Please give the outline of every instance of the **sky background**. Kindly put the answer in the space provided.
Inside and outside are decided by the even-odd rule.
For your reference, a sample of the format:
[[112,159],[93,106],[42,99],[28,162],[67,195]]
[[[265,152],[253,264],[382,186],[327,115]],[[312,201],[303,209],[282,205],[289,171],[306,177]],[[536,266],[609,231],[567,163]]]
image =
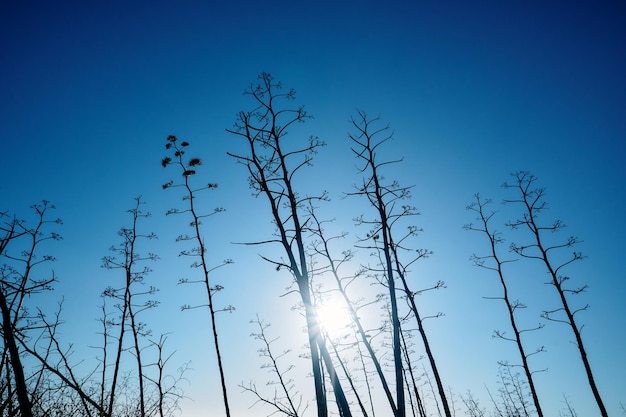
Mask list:
[[[228,211],[206,223],[214,263],[230,257],[236,262],[213,277],[224,287],[218,303],[237,307],[235,312],[218,317],[234,416],[266,415],[236,384],[254,379],[262,386],[265,376],[249,322],[257,313],[271,323],[281,347],[295,349],[290,361],[305,375],[311,365],[297,356],[304,342],[294,296],[280,297],[291,282],[288,273],[278,273],[258,256],[276,254],[275,249],[230,244],[267,239],[272,231],[267,203],[250,195],[245,170],[225,154],[242,146],[226,129],[232,127],[237,112],[251,107],[241,91],[263,71],[271,72],[285,87],[297,89],[297,103],[305,104],[313,119],[292,132],[299,137],[317,135],[328,144],[296,184],[306,193],[329,190],[332,200],[325,213],[336,218],[336,230],[349,232],[348,241],[359,235],[351,219],[368,211],[361,201],[340,198],[360,180],[349,147],[350,119],[359,108],[392,124],[396,137],[386,156],[405,160],[389,174],[405,185],[414,185],[412,203],[422,212],[416,223],[424,230],[416,244],[435,253],[413,269],[419,284],[444,280],[448,288],[422,297],[424,312],[445,312],[445,316],[427,324],[445,384],[459,395],[471,390],[488,407],[485,385],[496,391],[497,360],[516,360],[511,347],[491,338],[492,330],[506,326],[503,305],[482,298],[499,293],[495,276],[471,265],[470,256],[488,249],[482,236],[462,230],[475,217],[464,209],[476,191],[499,202],[506,194],[500,186],[514,170],[531,170],[547,190],[550,209],[545,218],[564,220],[569,227],[563,236],[578,235],[586,259],[570,270],[577,283],[590,285],[581,302],[592,307],[580,316],[590,359],[609,414],[619,415],[619,402],[625,403],[626,283],[623,266],[624,208],[626,201],[626,6],[621,2],[388,1],[384,6],[379,2],[193,2],[187,1],[71,2],[4,1],[0,6],[0,144],[0,209],[29,217],[28,205],[48,198],[65,224],[59,230],[65,240],[49,246],[60,283],[42,302],[50,308],[64,296],[64,337],[76,347],[76,358],[94,358],[101,291],[121,279],[120,274],[100,268],[101,259],[118,240],[117,230],[128,223],[134,197],[141,195],[152,215],[142,226],[160,236],[142,250],[160,255],[149,280],[160,289],[161,306],[149,316],[155,333],[169,332],[176,363],[192,362],[182,408],[184,416],[219,415],[221,403],[206,311],[179,311],[182,304],[193,303],[195,289],[175,284],[190,268],[177,254],[185,248],[173,241],[188,221],[164,213],[180,204],[180,194],[160,187],[177,173],[160,168],[166,136],[173,134],[191,143],[190,152],[204,159],[201,176],[220,185],[205,207],[224,207]],[[580,416],[598,415],[568,330],[549,322],[537,341],[548,349],[533,364],[537,369],[550,368],[536,379],[547,416],[559,414],[565,392]],[[533,268],[517,273],[519,298],[530,306],[523,317],[530,325],[539,321],[537,313],[555,299]],[[512,214],[498,204],[501,225]]]

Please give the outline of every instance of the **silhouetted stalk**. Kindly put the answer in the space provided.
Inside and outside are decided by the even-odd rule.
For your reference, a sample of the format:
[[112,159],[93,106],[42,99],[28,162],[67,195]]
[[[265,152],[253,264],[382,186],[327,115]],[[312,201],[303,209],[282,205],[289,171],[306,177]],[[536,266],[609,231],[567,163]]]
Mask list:
[[141,415],[145,415],[145,400],[144,377],[142,361],[142,355],[139,340],[138,324],[136,320],[132,305],[132,295],[128,297],[129,304],[129,315],[131,322],[131,330],[133,337],[133,348],[135,352],[135,357],[137,369],[139,388],[139,403]]
[[[57,327],[60,321],[60,313],[62,309],[62,300],[59,304],[59,309],[56,314],[54,324],[50,326],[46,321],[44,313],[37,307],[38,314],[36,315],[43,321],[44,327],[47,327],[49,336],[46,344],[45,351],[46,352],[45,357],[47,361],[49,357],[52,354],[54,342],[56,339],[56,333]],[[42,388],[44,392],[48,390],[45,386],[48,379],[42,369],[36,374],[34,385],[32,383],[30,389],[31,395],[31,402],[33,406],[33,412],[36,416],[38,413],[34,408],[44,395],[45,394],[41,393]],[[39,340],[41,336],[36,339]]]
[[[185,191],[185,198],[189,207],[185,211],[171,210],[167,214],[183,213],[188,212],[192,217],[191,225],[194,231],[193,237],[184,236],[181,240],[194,240],[198,246],[196,251],[182,253],[186,255],[198,256],[201,260],[193,266],[199,266],[202,271],[203,281],[208,300],[207,306],[210,314],[211,328],[220,378],[222,393],[226,416],[230,417],[230,411],[225,374],[220,346],[216,321],[216,310],[214,302],[214,293],[222,288],[221,286],[212,287],[210,281],[210,273],[213,269],[208,266],[207,252],[200,228],[201,219],[223,210],[217,208],[212,214],[204,215],[199,213],[195,203],[195,195],[199,190],[216,188],[216,184],[210,183],[201,189],[193,189],[190,183],[190,177],[196,174],[195,167],[201,164],[200,158],[192,158],[186,165],[183,160],[184,150],[189,144],[185,141],[178,144],[176,136],[169,136],[165,149],[173,149],[175,162],[181,169],[184,182],[181,184],[167,183],[162,188],[183,187]],[[172,162],[172,158],[166,156],[161,163],[165,167]],[[225,261],[225,264],[233,261]]]
[[423,372],[423,376],[424,376],[426,380],[426,385],[430,388],[430,392],[432,393],[435,404],[437,411],[437,415],[440,417],[442,416],[442,410],[441,412],[440,402],[437,398],[437,393],[432,383],[431,377],[430,376],[427,371],[424,365],[422,365]]
[[[124,273],[124,284],[122,288],[107,287],[102,294],[107,297],[111,297],[120,301],[119,305],[121,310],[119,329],[111,389],[108,408],[108,412],[112,415],[114,409],[119,375],[121,367],[121,355],[126,349],[124,345],[124,339],[128,326],[133,340],[132,344],[137,370],[137,375],[139,386],[139,397],[138,404],[140,413],[145,416],[146,410],[146,402],[141,348],[139,339],[142,325],[137,320],[137,314],[142,311],[156,306],[158,302],[150,301],[140,305],[136,304],[135,296],[153,294],[157,288],[151,287],[146,291],[138,292],[133,288],[137,285],[143,284],[145,275],[151,270],[146,267],[138,270],[138,263],[147,260],[157,260],[157,256],[151,253],[144,257],[140,256],[137,251],[137,238],[143,238],[152,239],[156,237],[153,233],[145,235],[138,233],[138,220],[142,217],[150,217],[149,213],[142,213],[140,207],[143,203],[140,197],[137,197],[135,207],[127,211],[132,215],[132,224],[130,228],[122,227],[118,233],[122,240],[119,246],[113,246],[110,250],[118,254],[119,259],[115,256],[103,256],[103,267],[109,269],[122,269]],[[106,318],[106,311],[104,311],[105,329],[105,344],[104,349],[106,349],[106,340],[108,336]]]
[[214,307],[213,292],[209,279],[209,268],[208,268],[205,255],[206,251],[199,227],[199,217],[194,206],[193,193],[189,185],[186,176],[185,185],[190,196],[189,203],[194,225],[196,241],[199,246],[202,268],[208,300],[208,304],[211,318],[211,326],[213,338],[216,350],[216,354],[220,376],[226,416],[230,417],[230,407],[229,407],[225,374],[219,341],[218,332],[216,322],[216,311]]
[[159,342],[152,342],[154,346],[156,346],[158,350],[158,358],[155,364],[158,368],[158,376],[156,380],[148,378],[152,382],[156,385],[158,392],[158,396],[157,409],[160,417],[165,417],[164,405],[164,401],[166,393],[164,389],[163,383],[164,373],[164,367],[170,357],[163,359],[163,346],[167,338],[163,335],[161,335]]
[[[327,348],[324,338],[318,330],[317,337],[317,341],[320,352],[320,355],[326,369],[333,388],[333,392],[335,396],[335,400],[339,409],[340,416],[345,417],[351,417],[352,415],[349,404],[346,397],[339,378],[337,374],[332,360]],[[315,320],[318,324],[319,320]]]
[[117,338],[117,347],[115,353],[115,358],[112,382],[111,383],[111,388],[109,396],[109,403],[107,409],[107,414],[112,415],[115,399],[117,384],[121,363],[121,357],[123,350],[123,341],[126,330],[126,324],[128,304],[123,302],[120,323],[119,322],[120,329]]
[[409,389],[413,387],[414,392],[414,396],[416,400],[417,405],[417,409],[420,417],[426,417],[426,415],[421,397],[418,390],[417,385],[417,381],[415,377],[411,359],[410,358],[409,352],[404,332],[401,330],[402,347],[403,349],[404,359],[406,363],[406,369],[409,375],[411,383],[410,387],[408,381],[405,377],[406,384]]
[[[18,339],[19,342],[24,350],[35,358],[41,363],[42,367],[58,377],[63,383],[76,392],[84,403],[90,405],[96,409],[100,416],[107,417],[112,417],[112,415],[104,408],[89,396],[82,388],[68,363],[66,355],[59,349],[57,349],[57,353],[61,356],[61,360],[65,367],[69,375],[69,377],[63,374],[57,364],[52,365],[36,350],[27,345],[24,340]],[[91,415],[87,408],[85,408],[87,415]]]
[[405,383],[405,388],[407,389],[408,399],[408,405],[413,417],[416,417],[416,410],[415,412],[416,407],[414,403],[414,399],[413,396],[410,391],[411,387],[410,377],[407,372],[406,368],[403,368],[404,379]]
[[141,203],[139,198],[136,198],[137,204],[134,210],[131,211],[133,218],[132,230],[128,249],[131,255],[127,258],[126,277],[126,292],[125,299],[128,305],[128,312],[130,320],[130,327],[133,338],[133,348],[135,352],[135,357],[137,368],[137,374],[139,386],[139,404],[141,416],[145,415],[145,397],[141,349],[139,344],[138,325],[136,321],[136,315],[133,309],[133,298],[134,294],[131,290],[131,285],[135,282],[135,278],[133,268],[133,264],[135,260],[135,247],[137,235],[137,221],[139,214],[139,207]]
[[163,344],[165,339],[163,335],[161,335],[161,339],[157,342],[152,342],[154,346],[156,346],[158,350],[158,358],[155,364],[158,368],[157,378],[155,379],[146,376],[146,379],[154,383],[157,388],[158,396],[156,408],[160,417],[165,417],[164,404],[165,395],[166,395],[163,384],[164,372],[164,366],[167,361],[167,359],[164,360],[163,355]]
[[[410,197],[409,187],[402,187],[395,181],[385,184],[380,181],[384,178],[378,170],[383,166],[401,161],[378,162],[376,158],[378,147],[393,137],[388,133],[388,125],[378,130],[371,130],[371,124],[379,119],[371,119],[363,112],[359,112],[359,119],[351,121],[358,133],[348,135],[357,147],[351,149],[362,164],[360,172],[367,173],[362,186],[357,187],[357,192],[351,194],[365,196],[377,212],[377,218],[373,221],[367,221],[360,217],[359,223],[373,225],[373,228],[362,242],[372,238],[373,243],[363,247],[376,250],[382,260],[382,274],[389,293],[391,311],[394,363],[396,377],[397,417],[404,417],[406,413],[404,402],[404,387],[402,367],[402,359],[396,288],[396,277],[402,282],[402,290],[410,303],[410,307],[417,321],[419,331],[437,384],[439,395],[442,401],[446,417],[452,417],[443,384],[418,310],[414,298],[415,293],[409,289],[405,276],[406,268],[418,259],[426,256],[431,252],[417,249],[418,256],[406,265],[401,264],[398,254],[398,249],[407,249],[401,246],[403,240],[417,233],[417,229],[411,226],[407,235],[398,242],[394,241],[392,227],[399,219],[417,214],[412,206],[402,205],[400,210],[396,213],[396,203]],[[440,282],[436,287],[443,286]]]
[[290,351],[275,355],[272,349],[272,342],[278,339],[268,340],[265,330],[270,325],[265,325],[258,315],[255,321],[259,329],[258,333],[253,333],[254,338],[262,342],[263,348],[259,350],[260,355],[269,359],[269,364],[264,364],[263,367],[269,367],[271,372],[275,375],[278,381],[269,381],[268,384],[272,384],[277,383],[281,390],[283,397],[278,397],[275,391],[274,398],[270,399],[262,395],[258,390],[255,384],[251,383],[247,386],[240,384],[240,387],[256,396],[258,401],[269,405],[274,408],[276,412],[282,413],[289,417],[300,417],[301,399],[297,406],[296,402],[292,397],[293,380],[289,380],[285,378],[285,374],[292,369],[294,365],[289,366],[286,371],[281,371],[277,360]]
[[[328,239],[324,236],[320,220],[316,217],[314,207],[309,207],[310,218],[314,221],[314,225],[311,227],[312,233],[320,239],[318,244],[313,246],[313,250],[327,260],[330,271],[335,280],[338,290],[341,295],[351,319],[356,327],[356,332],[365,347],[374,366],[390,406],[394,415],[397,415],[397,409],[390,389],[377,356],[363,327],[353,304],[348,296],[338,272],[336,262],[330,254],[328,243]],[[348,254],[349,258],[352,255]]]
[[[415,303],[415,297],[416,293],[410,290],[402,268],[398,261],[397,254],[393,253],[397,263],[397,273],[400,278],[411,309],[418,325],[418,331],[420,334],[434,376],[438,391],[446,417],[452,417],[450,406],[449,406],[443,383],[427,336],[423,325],[423,321]],[[435,288],[437,288],[442,285],[442,283],[438,283]]]
[[460,396],[466,408],[466,414],[470,417],[485,417],[485,411],[481,409],[478,401],[473,396],[471,392],[468,392],[466,397]]
[[376,413],[375,413],[373,400],[372,389],[369,379],[368,373],[364,358],[364,353],[361,349],[360,344],[357,343],[356,346],[357,352],[357,356],[361,364],[364,380],[365,385],[367,389],[368,399],[370,406],[371,416],[376,417]]
[[23,368],[20,357],[19,351],[15,342],[15,336],[13,330],[11,315],[4,293],[4,289],[0,289],[0,306],[3,322],[2,324],[3,336],[8,351],[15,382],[15,387],[20,409],[20,412],[23,417],[33,417],[30,400],[28,394]]
[[[476,212],[481,223],[480,227],[475,227],[471,224],[464,227],[468,230],[472,230],[482,232],[487,236],[490,246],[490,254],[486,256],[479,256],[473,255],[476,265],[496,272],[499,278],[503,293],[501,298],[505,303],[508,313],[509,321],[514,334],[514,339],[507,338],[499,333],[495,333],[500,337],[506,340],[514,341],[516,345],[522,361],[522,365],[531,393],[536,411],[539,417],[543,417],[543,412],[539,400],[533,377],[528,361],[529,356],[526,352],[521,339],[521,334],[524,330],[519,330],[515,316],[515,310],[522,305],[517,302],[513,302],[509,296],[509,292],[502,268],[503,264],[508,263],[513,261],[501,260],[495,246],[503,241],[498,232],[490,230],[489,222],[495,213],[485,214],[484,208],[490,201],[481,201],[480,197],[477,193],[475,196],[476,202],[469,206],[468,209]],[[485,259],[492,259],[496,266],[485,265]]]
[[495,400],[491,397],[497,412],[501,415],[515,417],[530,417],[530,412],[528,408],[523,385],[524,381],[521,381],[518,375],[511,373],[511,366],[505,364],[501,364],[499,372],[500,382],[501,386],[498,391],[501,401],[501,407],[496,404]]
[[[164,355],[164,346],[167,340],[167,335],[161,334],[158,341],[150,340],[150,344],[158,350],[157,358],[155,362],[146,365],[146,367],[157,366],[157,376],[153,377],[146,375],[145,379],[153,383],[157,389],[158,397],[155,405],[151,406],[158,412],[159,417],[163,417],[172,415],[172,411],[178,407],[178,402],[183,396],[176,387],[184,375],[187,369],[187,364],[179,369],[179,375],[167,386],[165,382],[166,375],[165,370],[166,365],[174,354],[173,352],[167,356]],[[167,401],[169,397],[172,398],[172,402]],[[148,414],[153,415],[150,411]]]
[[[326,367],[341,416],[351,417],[350,408],[320,332],[317,316],[310,291],[310,279],[306,261],[304,235],[307,221],[301,218],[301,205],[314,199],[325,200],[326,196],[299,198],[293,187],[293,176],[303,167],[309,165],[313,154],[320,147],[324,145],[318,138],[310,137],[308,146],[289,151],[283,148],[283,138],[290,127],[309,118],[303,107],[282,109],[278,108],[276,102],[283,99],[294,100],[295,92],[280,93],[281,85],[275,81],[270,74],[261,73],[258,86],[250,85],[244,94],[251,97],[255,103],[252,111],[239,111],[234,128],[227,131],[246,140],[248,147],[248,155],[228,154],[236,159],[248,169],[251,187],[257,195],[265,195],[269,204],[274,222],[278,230],[278,238],[253,244],[278,243],[283,247],[288,260],[284,262],[272,261],[279,268],[284,267],[292,273],[304,307],[315,388],[318,417],[327,417],[328,409],[323,376],[322,364]],[[292,169],[288,168],[287,160],[299,156],[303,158]]]
[[[54,275],[49,279],[43,280],[31,279],[31,272],[36,265],[49,261],[54,261],[53,257],[46,255],[37,257],[37,250],[40,243],[48,239],[59,240],[60,236],[55,231],[45,236],[42,230],[46,224],[51,223],[61,224],[60,220],[46,220],[46,212],[55,207],[45,200],[40,204],[31,205],[37,216],[37,220],[34,227],[30,228],[25,221],[14,218],[0,225],[0,255],[9,260],[9,264],[3,264],[0,268],[0,311],[2,319],[2,336],[4,340],[4,350],[0,367],[8,360],[12,371],[20,412],[23,417],[33,417],[32,400],[29,394],[21,358],[17,343],[29,325],[19,330],[18,323],[23,318],[23,304],[25,299],[33,294],[50,289],[50,284],[55,281]],[[23,238],[28,240],[25,249],[21,247],[16,248],[17,256],[7,251],[9,244]],[[7,385],[11,388],[10,372],[7,372]],[[0,213],[0,218],[7,216],[6,213]],[[11,264],[21,265],[20,269]]]
[[328,338],[327,334],[326,337],[330,342],[332,348],[336,358],[343,371],[347,381],[355,396],[357,400],[358,405],[361,410],[363,417],[368,417],[368,414],[364,404],[362,401],[354,383],[354,381],[342,358],[340,356],[336,345],[333,341]]
[[107,316],[108,316],[106,308],[106,300],[103,296],[103,303],[101,307],[103,316],[101,321],[103,328],[103,342],[102,349],[103,355],[101,363],[102,363],[102,370],[100,378],[100,396],[99,403],[103,409],[104,408],[105,400],[106,374],[107,367],[108,363],[108,342],[110,322],[108,320]]
[[[577,310],[572,310],[566,297],[566,293],[578,294],[586,290],[586,285],[577,289],[567,289],[562,285],[570,278],[559,275],[559,271],[567,265],[582,258],[582,253],[574,252],[573,257],[557,266],[555,266],[549,255],[553,249],[570,248],[579,242],[576,238],[570,237],[565,243],[549,246],[544,243],[543,232],[553,233],[566,226],[558,220],[551,226],[541,226],[537,224],[537,216],[546,208],[547,204],[543,199],[545,192],[545,188],[532,189],[537,178],[528,172],[522,171],[513,174],[515,183],[511,185],[505,183],[504,188],[514,188],[519,192],[520,198],[513,200],[505,200],[506,203],[518,203],[524,207],[524,213],[522,219],[509,223],[509,227],[516,228],[524,225],[533,234],[533,243],[526,246],[511,245],[512,249],[521,256],[528,258],[540,260],[546,268],[551,278],[551,283],[557,291],[561,304],[560,309],[544,312],[544,318],[568,324],[574,334],[581,359],[583,363],[587,378],[602,417],[609,417],[597,387],[584,345],[580,331],[574,317],[577,312],[585,310],[587,306]],[[551,318],[549,314],[562,310],[566,316],[566,320]],[[529,253],[529,249],[537,251]]]
[[[68,379],[72,384],[68,386],[75,391],[79,396],[83,411],[87,417],[91,417],[93,415],[89,406],[95,402],[83,389],[82,384],[75,375],[73,370],[68,361],[68,353],[62,350],[56,334],[60,321],[61,303],[59,309],[55,317],[55,322],[49,322],[40,310],[39,317],[42,322],[46,335],[45,337],[50,341],[41,360],[45,368],[49,362],[49,356],[54,351],[59,355],[61,360],[55,364],[59,373],[61,370],[59,365],[62,363],[69,377]],[[100,405],[96,408],[100,415],[104,415],[103,407]]]
[[353,120],[353,125],[358,131],[357,136],[349,135],[353,142],[357,144],[357,149],[352,148],[357,158],[362,160],[364,165],[360,172],[370,171],[363,185],[356,194],[365,195],[378,214],[376,230],[370,234],[377,236],[374,240],[378,239],[382,233],[382,247],[376,245],[376,249],[383,252],[383,263],[385,282],[388,289],[392,330],[392,349],[393,353],[396,391],[396,402],[395,417],[405,417],[406,413],[404,394],[404,384],[402,366],[402,358],[400,336],[400,328],[393,262],[390,246],[390,227],[386,204],[384,196],[395,193],[381,185],[379,174],[377,173],[378,165],[375,159],[374,150],[381,142],[372,145],[372,138],[377,132],[370,134],[367,130],[369,122],[364,114],[360,113],[362,119],[360,123]]
[[[32,417],[32,412],[24,375],[18,348],[15,342],[15,336],[13,332],[14,323],[7,300],[4,294],[5,290],[4,285],[0,289],[0,308],[2,316],[2,334],[4,342],[4,350],[3,358],[8,357],[10,363],[13,371],[20,411],[25,416]],[[5,250],[10,241],[25,234],[26,232],[15,234],[16,221],[13,221],[8,224],[8,228],[4,228],[0,229],[6,234],[0,238],[0,255],[5,255]],[[8,364],[7,362],[7,386],[11,388],[11,380],[9,379]]]
[[315,386],[316,396],[316,400],[318,411],[318,417],[328,417],[327,401],[323,381],[323,377],[321,365],[319,348],[317,340],[319,336],[319,327],[315,312],[311,312],[312,308],[310,295],[306,294],[300,285],[298,285],[302,301],[305,306],[305,316],[307,324],[308,340]]
[[577,417],[577,414],[575,410],[571,404],[569,400],[565,394],[563,394],[564,403],[565,403],[569,417]]

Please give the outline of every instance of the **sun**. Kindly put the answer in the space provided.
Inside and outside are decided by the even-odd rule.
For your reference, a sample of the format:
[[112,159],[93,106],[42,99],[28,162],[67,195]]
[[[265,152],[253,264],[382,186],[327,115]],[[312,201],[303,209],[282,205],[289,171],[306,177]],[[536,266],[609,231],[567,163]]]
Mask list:
[[345,305],[345,301],[338,296],[330,296],[317,305],[317,310],[320,326],[325,333],[330,337],[334,339],[343,336],[346,332],[351,322],[351,317]]

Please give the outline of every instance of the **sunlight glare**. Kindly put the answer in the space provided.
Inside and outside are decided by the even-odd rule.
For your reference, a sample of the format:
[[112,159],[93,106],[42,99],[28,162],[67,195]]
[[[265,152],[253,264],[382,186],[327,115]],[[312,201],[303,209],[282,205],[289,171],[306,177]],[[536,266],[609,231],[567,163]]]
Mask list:
[[337,296],[331,296],[317,306],[317,311],[321,328],[332,338],[337,338],[343,335],[351,322],[350,315],[346,308],[343,300]]

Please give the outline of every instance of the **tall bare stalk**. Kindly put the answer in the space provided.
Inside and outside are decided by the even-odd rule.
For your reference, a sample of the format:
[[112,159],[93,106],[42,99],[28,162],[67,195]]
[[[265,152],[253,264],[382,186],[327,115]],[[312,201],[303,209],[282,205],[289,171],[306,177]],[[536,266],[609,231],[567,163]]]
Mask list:
[[[366,113],[359,112],[358,117],[351,122],[357,131],[349,136],[353,143],[353,151],[360,164],[359,171],[364,174],[363,184],[356,187],[356,191],[350,194],[365,197],[375,210],[377,216],[371,221],[362,216],[357,219],[358,223],[369,226],[370,230],[367,235],[361,242],[361,247],[375,250],[380,260],[380,270],[376,271],[382,276],[389,295],[392,330],[392,343],[396,381],[396,395],[397,417],[406,416],[404,393],[403,366],[400,332],[400,321],[398,311],[396,287],[396,278],[403,285],[399,290],[404,294],[418,325],[418,330],[422,339],[435,379],[446,417],[452,417],[444,387],[430,344],[423,325],[423,320],[415,302],[416,292],[409,288],[406,278],[407,268],[419,259],[429,255],[431,251],[410,249],[405,246],[405,240],[417,234],[418,229],[410,225],[407,232],[398,237],[394,227],[399,220],[418,214],[414,208],[401,202],[410,198],[410,187],[400,186],[397,181],[385,181],[382,171],[385,166],[400,162],[400,160],[389,160],[381,161],[377,159],[379,147],[392,138],[388,125],[378,129],[373,126],[379,119],[368,117]],[[407,262],[402,262],[399,251],[413,252],[413,257]],[[434,287],[441,287],[444,283],[439,283]]]
[[477,266],[491,270],[496,272],[498,276],[502,290],[502,296],[496,298],[502,300],[506,305],[510,324],[514,337],[512,338],[505,336],[504,332],[496,331],[495,336],[515,343],[522,361],[522,365],[531,393],[536,412],[539,417],[543,417],[543,412],[540,403],[532,372],[528,360],[529,356],[543,350],[543,347],[532,353],[527,353],[522,341],[522,333],[538,329],[542,327],[531,329],[520,329],[515,316],[516,310],[526,307],[518,301],[512,300],[502,266],[515,260],[503,260],[498,253],[497,246],[504,241],[499,232],[492,230],[489,223],[495,213],[486,213],[485,208],[490,202],[490,200],[481,200],[480,196],[476,193],[475,198],[475,202],[468,206],[468,210],[474,211],[478,215],[479,225],[475,226],[471,224],[465,226],[466,230],[478,231],[486,235],[489,243],[490,253],[484,256],[473,255],[474,262]]
[[[60,220],[49,220],[46,213],[55,207],[46,200],[41,203],[31,206],[36,215],[34,226],[29,226],[26,221],[15,218],[10,218],[7,213],[0,213],[0,217],[5,220],[0,226],[0,256],[7,261],[0,268],[0,310],[2,321],[3,350],[0,362],[0,369],[6,369],[5,379],[10,388],[14,382],[20,413],[23,417],[33,417],[32,403],[26,382],[26,378],[18,345],[28,327],[28,311],[25,307],[25,300],[34,294],[51,289],[50,285],[56,280],[53,273],[51,278],[37,279],[32,273],[34,268],[41,263],[55,260],[52,256],[38,254],[38,250],[41,243],[47,240],[59,240],[60,236],[55,232],[43,233],[46,225],[52,223],[61,224]],[[27,321],[25,326],[17,325],[22,320]]]
[[[565,228],[565,224],[559,220],[547,225],[540,223],[539,217],[548,208],[545,199],[546,189],[535,186],[537,178],[527,171],[520,171],[513,174],[514,180],[513,184],[505,183],[503,187],[517,191],[518,198],[504,200],[509,204],[516,204],[522,206],[523,213],[521,217],[507,224],[514,229],[522,228],[528,231],[532,236],[528,244],[512,244],[511,249],[522,257],[540,261],[546,269],[550,278],[549,284],[555,289],[561,305],[556,309],[544,311],[543,317],[548,320],[566,324],[572,330],[588,382],[602,417],[609,417],[597,386],[583,341],[580,328],[575,319],[576,314],[587,309],[588,305],[577,309],[570,306],[568,296],[580,294],[587,289],[587,284],[577,288],[571,288],[566,285],[570,277],[561,275],[563,268],[575,262],[583,259],[582,253],[575,251],[568,257],[559,259],[557,253],[573,248],[580,240],[572,236],[557,243],[551,243],[547,235],[551,235]],[[566,317],[556,317],[558,313],[562,314]]]
[[202,220],[225,210],[221,208],[217,208],[207,214],[203,214],[202,210],[198,205],[196,198],[201,191],[217,189],[217,184],[211,182],[196,189],[191,180],[196,174],[196,168],[202,164],[201,158],[183,159],[189,143],[185,141],[179,142],[175,136],[168,136],[165,147],[173,155],[164,157],[162,161],[163,168],[172,165],[178,166],[182,177],[182,182],[171,181],[163,185],[163,189],[174,188],[182,188],[184,192],[183,199],[188,206],[182,210],[175,208],[168,211],[167,215],[178,214],[190,215],[192,219],[190,225],[193,231],[191,235],[181,234],[176,241],[192,241],[197,245],[190,250],[183,250],[179,255],[198,259],[190,265],[194,268],[200,269],[202,278],[197,280],[183,278],[179,282],[183,284],[202,284],[207,296],[207,304],[197,306],[183,305],[182,310],[201,307],[208,307],[210,318],[211,332],[213,339],[218,366],[223,400],[226,416],[230,417],[231,412],[229,403],[225,369],[223,363],[216,317],[216,313],[220,311],[232,311],[235,307],[229,306],[220,309],[215,306],[214,297],[224,287],[211,284],[211,273],[216,269],[233,262],[229,259],[215,267],[211,267],[201,227]]
[[340,415],[347,417],[352,416],[350,408],[324,339],[320,333],[316,309],[311,294],[309,270],[307,265],[306,236],[308,219],[302,206],[314,200],[326,200],[325,194],[314,197],[300,195],[296,190],[294,179],[302,168],[310,165],[313,154],[325,144],[316,137],[310,137],[304,145],[295,145],[287,140],[287,131],[310,118],[303,107],[282,107],[282,103],[295,99],[295,90],[283,92],[280,85],[269,73],[261,73],[257,85],[251,84],[244,94],[252,99],[253,105],[252,110],[239,112],[233,129],[227,129],[230,133],[244,140],[248,149],[244,154],[228,153],[248,169],[250,185],[256,196],[264,196],[269,204],[274,224],[277,229],[277,236],[267,241],[254,243],[277,243],[283,247],[287,261],[272,261],[277,267],[289,270],[294,278],[305,312],[311,363],[314,380],[318,417],[328,417],[328,409],[323,372],[324,365],[330,379]]
[[[109,286],[102,294],[106,297],[110,297],[118,301],[117,307],[120,311],[119,322],[119,333],[117,337],[117,348],[115,352],[115,358],[113,376],[109,397],[108,413],[112,414],[115,402],[122,355],[126,348],[124,342],[126,331],[130,330],[132,341],[132,349],[134,353],[139,389],[139,410],[142,416],[146,414],[146,394],[142,348],[140,337],[149,335],[149,331],[145,328],[145,324],[138,321],[138,314],[146,310],[157,306],[158,302],[154,300],[139,301],[141,296],[153,295],[157,290],[154,286],[144,287],[145,277],[151,270],[145,266],[140,266],[143,261],[154,261],[158,259],[157,255],[150,253],[144,256],[140,255],[137,249],[139,239],[156,239],[155,233],[141,234],[138,228],[139,219],[150,217],[149,213],[142,212],[141,208],[142,202],[141,197],[137,197],[135,207],[129,210],[132,220],[130,227],[123,227],[117,232],[123,241],[117,246],[111,247],[111,251],[116,254],[103,257],[103,267],[111,270],[118,269],[123,271],[124,277],[124,285],[120,287]],[[105,312],[105,350],[106,348],[106,310]]]

